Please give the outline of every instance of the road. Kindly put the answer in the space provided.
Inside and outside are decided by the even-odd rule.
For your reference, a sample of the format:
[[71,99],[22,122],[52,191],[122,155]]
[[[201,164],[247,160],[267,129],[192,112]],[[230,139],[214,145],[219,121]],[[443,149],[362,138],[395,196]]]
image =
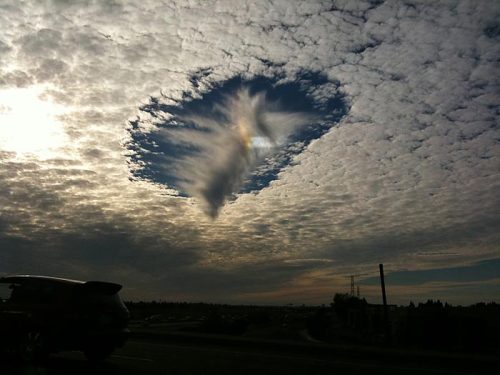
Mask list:
[[299,348],[269,347],[212,344],[204,342],[182,343],[155,340],[135,339],[128,342],[125,347],[116,351],[106,362],[99,365],[93,365],[87,362],[81,353],[71,352],[53,355],[46,364],[37,366],[19,363],[12,360],[3,361],[0,370],[0,374],[13,375],[50,375],[89,374],[93,375],[110,374],[235,374],[357,374],[361,373],[378,374],[475,374],[480,372],[473,368],[450,368],[445,364],[430,364],[423,361],[391,361],[374,358],[367,359],[362,354],[357,358],[351,354],[347,356],[303,351]]

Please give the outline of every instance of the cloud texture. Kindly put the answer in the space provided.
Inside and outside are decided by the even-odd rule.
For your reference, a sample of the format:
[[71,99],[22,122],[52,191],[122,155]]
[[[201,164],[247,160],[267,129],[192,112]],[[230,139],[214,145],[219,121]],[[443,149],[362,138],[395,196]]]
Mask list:
[[[131,297],[155,297],[201,300],[327,302],[335,290],[348,287],[343,275],[369,271],[382,261],[389,272],[462,266],[500,257],[499,92],[499,2],[465,0],[434,2],[254,1],[235,6],[233,2],[135,1],[111,2],[5,1],[0,4],[0,91],[43,86],[40,102],[54,101],[65,110],[57,115],[64,133],[50,153],[31,153],[0,146],[0,273],[42,273],[85,278],[109,277],[128,286],[125,291]],[[276,180],[257,192],[243,192],[220,209],[217,221],[207,219],[204,210],[214,215],[223,200],[240,186],[247,171],[304,120],[272,107],[262,96],[240,93],[223,103],[218,115],[188,119],[207,131],[207,137],[190,137],[188,129],[174,133],[176,140],[202,149],[210,158],[187,157],[178,173],[193,196],[205,196],[207,207],[194,198],[177,195],[166,185],[135,178],[133,171],[142,166],[139,151],[125,147],[131,140],[130,123],[135,120],[143,135],[153,132],[165,118],[139,109],[155,98],[166,106],[181,102],[187,91],[195,97],[208,92],[218,83],[239,76],[295,77],[305,70],[322,72],[330,81],[310,93],[318,103],[341,93],[347,100],[349,111],[338,124],[297,154],[290,154],[290,163],[280,171]],[[475,294],[463,288],[463,301],[471,301]],[[481,295],[496,295],[487,285]],[[324,263],[301,261],[309,259],[325,259]]]

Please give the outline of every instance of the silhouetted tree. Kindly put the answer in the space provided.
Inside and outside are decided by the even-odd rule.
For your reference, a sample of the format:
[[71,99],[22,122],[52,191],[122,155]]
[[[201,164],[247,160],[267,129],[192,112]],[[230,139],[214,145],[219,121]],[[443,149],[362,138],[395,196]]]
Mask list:
[[368,304],[365,298],[361,299],[355,296],[348,294],[336,293],[334,296],[332,305],[336,314],[342,322],[347,322],[348,316],[350,310],[364,310]]

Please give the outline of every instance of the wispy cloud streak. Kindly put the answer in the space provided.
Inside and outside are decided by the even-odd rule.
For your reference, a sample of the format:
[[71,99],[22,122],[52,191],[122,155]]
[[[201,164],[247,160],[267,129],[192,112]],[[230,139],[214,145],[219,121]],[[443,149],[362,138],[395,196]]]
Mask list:
[[223,101],[214,106],[213,111],[205,115],[187,115],[180,119],[193,127],[171,128],[164,129],[162,136],[167,138],[170,143],[179,144],[194,150],[192,154],[181,159],[174,168],[177,175],[181,181],[180,187],[189,194],[199,198],[204,202],[207,214],[215,218],[226,199],[239,190],[247,177],[261,161],[286,144],[292,134],[300,128],[314,120],[314,116],[303,112],[291,112],[282,110],[277,103],[267,100],[264,92],[253,94],[246,88],[240,88],[234,95],[225,97]]

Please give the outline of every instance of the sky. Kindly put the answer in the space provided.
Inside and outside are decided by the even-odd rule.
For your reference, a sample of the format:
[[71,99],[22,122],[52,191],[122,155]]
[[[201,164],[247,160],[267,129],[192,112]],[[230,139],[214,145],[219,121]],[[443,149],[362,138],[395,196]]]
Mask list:
[[500,3],[494,0],[420,1],[237,1],[40,1],[0,0],[0,274],[36,274],[90,280],[107,280],[123,284],[122,297],[129,300],[197,301],[254,304],[329,304],[336,292],[350,292],[350,275],[354,275],[362,297],[373,303],[381,303],[377,265],[384,263],[389,303],[405,304],[431,298],[458,304],[500,300],[500,20]]

